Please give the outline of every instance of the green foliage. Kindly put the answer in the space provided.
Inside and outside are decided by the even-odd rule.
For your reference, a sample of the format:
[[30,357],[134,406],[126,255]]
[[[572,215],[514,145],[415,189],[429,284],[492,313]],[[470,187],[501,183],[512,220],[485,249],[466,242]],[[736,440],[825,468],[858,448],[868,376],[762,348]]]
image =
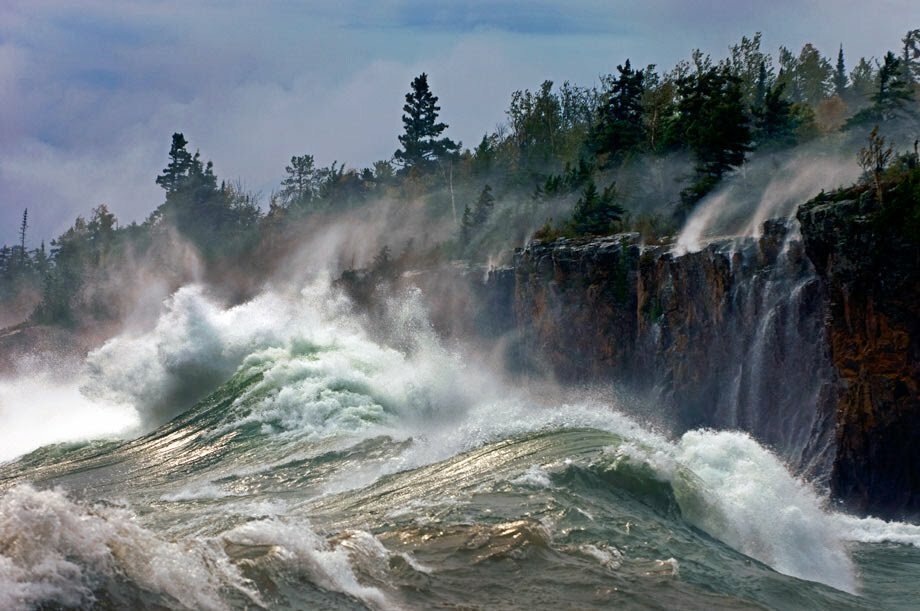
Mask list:
[[751,131],[743,102],[739,79],[731,74],[726,68],[711,67],[694,75],[682,78],[679,84],[681,95],[679,106],[680,116],[676,128],[682,139],[693,152],[696,159],[696,178],[693,184],[682,192],[683,207],[687,210],[713,188],[729,170],[742,164],[747,152],[751,150]]
[[846,95],[848,82],[844,59],[843,47],[841,43],[839,50],[833,78],[834,93],[842,98]]
[[887,189],[885,199],[874,222],[881,228],[891,230],[905,241],[920,245],[920,156],[915,145],[914,152],[898,155],[884,175],[883,180]]
[[459,150],[459,145],[448,138],[440,136],[449,125],[438,121],[438,113],[441,109],[437,104],[439,98],[430,91],[426,72],[413,79],[410,92],[406,94],[403,117],[404,133],[397,138],[403,147],[394,153],[395,160],[406,170],[414,168],[422,170],[428,169],[434,161]]
[[791,146],[796,143],[796,129],[799,123],[793,113],[793,104],[786,99],[784,95],[785,83],[779,83],[769,90],[764,98],[762,106],[753,110],[754,120],[753,138],[759,148],[766,147],[778,148]]
[[878,76],[870,61],[863,57],[859,61],[854,69],[849,74],[851,97],[858,103],[864,103],[869,101],[877,86]]
[[461,245],[465,246],[469,244],[474,235],[486,224],[492,213],[495,202],[491,186],[487,184],[483,188],[477,200],[472,207],[468,205],[465,207],[461,223],[460,235]]
[[606,235],[614,231],[614,223],[621,220],[625,211],[617,202],[617,194],[615,185],[611,184],[599,193],[593,179],[587,183],[581,196],[576,202],[569,225],[576,235]]
[[[781,47],[776,61],[761,49],[761,34],[743,37],[724,60],[716,61],[698,50],[668,71],[634,68],[628,60],[602,79],[598,89],[544,81],[538,89],[513,92],[504,123],[482,137],[475,149],[465,151],[444,135],[447,125],[439,120],[440,107],[424,73],[413,80],[403,107],[403,128],[393,162],[379,161],[366,169],[351,169],[335,160],[329,167],[317,167],[313,154],[292,155],[277,192],[270,196],[267,214],[260,212],[259,197],[237,185],[219,181],[210,162],[204,162],[181,133],[173,133],[166,166],[155,180],[165,191],[165,200],[142,225],[119,226],[107,206],[99,206],[45,248],[27,249],[28,216],[24,216],[17,245],[0,247],[0,308],[22,292],[42,293],[35,321],[76,325],[87,316],[106,317],[107,307],[96,288],[127,255],[169,242],[174,229],[203,255],[205,270],[270,270],[272,262],[299,245],[317,218],[386,201],[388,213],[423,214],[425,220],[452,226],[461,211],[457,241],[437,242],[439,231],[420,235],[415,257],[476,256],[476,248],[512,246],[538,218],[560,218],[577,198],[568,220],[555,224],[550,219],[536,234],[537,239],[602,235],[630,228],[639,231],[646,242],[662,241],[679,230],[679,218],[744,162],[749,151],[786,149],[812,137],[838,129],[849,109],[859,110],[847,125],[890,127],[891,120],[911,115],[920,66],[920,30],[907,34],[898,56],[889,52],[880,66],[863,57],[847,76],[841,45],[835,67],[810,43],[797,54]],[[890,156],[880,168],[872,164],[863,194],[874,184],[886,221],[920,235],[915,158]],[[366,281],[387,277],[405,261],[406,253],[394,259],[386,246],[376,256]],[[685,176],[689,154],[695,169],[675,218],[647,204],[673,202]],[[492,190],[503,195],[499,207]]]
[[756,108],[761,104],[767,91],[774,79],[771,56],[761,51],[761,44],[762,34],[758,31],[751,39],[744,35],[740,43],[730,47],[730,55],[727,62],[731,74],[738,78],[745,103],[748,107]]
[[169,165],[157,179],[157,183],[166,190],[166,201],[153,212],[146,222],[152,226],[172,226],[193,243],[205,257],[213,259],[235,251],[240,244],[251,241],[259,214],[257,204],[243,195],[240,189],[235,189],[225,184],[218,186],[212,162],[202,163],[198,152],[191,156],[185,148],[188,143],[180,132],[173,135]]
[[847,129],[888,121],[901,117],[917,116],[910,83],[902,66],[902,61],[889,51],[885,56],[883,63],[878,72],[876,82],[876,88],[871,98],[872,105],[860,111],[848,120],[845,127]]
[[636,149],[644,140],[644,131],[642,99],[644,92],[644,72],[640,70],[633,70],[628,59],[624,65],[617,65],[618,76],[610,81],[609,88],[604,94],[605,100],[599,111],[599,118],[592,130],[589,142],[592,152],[598,156],[604,156],[609,164]]
[[314,200],[319,190],[319,179],[312,155],[291,156],[291,164],[285,167],[286,176],[282,180],[279,195],[282,203],[287,206],[295,206],[304,207]]

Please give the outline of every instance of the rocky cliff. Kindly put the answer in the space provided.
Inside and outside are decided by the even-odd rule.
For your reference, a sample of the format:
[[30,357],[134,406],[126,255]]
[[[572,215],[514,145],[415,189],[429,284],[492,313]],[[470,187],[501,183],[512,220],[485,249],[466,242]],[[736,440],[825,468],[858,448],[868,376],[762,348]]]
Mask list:
[[768,223],[762,239],[713,243],[701,251],[677,256],[666,247],[639,247],[638,236],[629,234],[591,241],[560,241],[550,244],[534,244],[517,252],[514,261],[515,288],[514,311],[524,353],[541,355],[551,371],[563,382],[613,381],[653,395],[652,408],[678,432],[699,427],[744,429],[785,456],[793,466],[819,479],[828,472],[833,457],[832,414],[838,380],[830,361],[823,320],[824,295],[821,283],[798,241],[785,222]]
[[[897,207],[877,205],[869,188],[817,198],[801,207],[796,221],[767,221],[759,238],[714,241],[698,252],[675,254],[668,246],[641,246],[637,234],[531,244],[515,252],[511,266],[485,272],[462,266],[432,270],[394,280],[397,286],[421,286],[434,326],[444,335],[471,338],[504,354],[510,371],[550,376],[564,383],[611,384],[650,397],[645,413],[671,425],[674,433],[700,427],[744,430],[779,453],[793,468],[827,489],[850,510],[888,518],[920,518],[920,270],[920,195],[900,193],[908,204]],[[372,304],[377,284],[373,277],[346,282],[352,292]]]
[[830,480],[833,492],[854,511],[889,517],[920,517],[920,236],[910,231],[910,218],[890,218],[892,213],[917,211],[920,201],[901,201],[900,211],[894,207],[905,194],[894,192],[887,194],[893,201],[886,206],[879,205],[871,191],[865,190],[818,198],[801,207],[798,213],[806,249],[826,287],[830,350],[834,365],[844,383],[836,399],[836,454]]

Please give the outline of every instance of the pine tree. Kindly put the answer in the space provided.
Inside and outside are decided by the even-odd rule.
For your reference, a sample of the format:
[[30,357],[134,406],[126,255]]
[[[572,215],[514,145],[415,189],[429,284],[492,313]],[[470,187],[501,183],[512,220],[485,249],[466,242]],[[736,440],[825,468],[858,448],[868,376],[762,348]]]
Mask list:
[[448,138],[440,136],[449,125],[437,121],[440,108],[437,104],[439,98],[431,93],[428,83],[427,74],[423,73],[414,79],[411,85],[412,89],[405,97],[406,102],[403,108],[404,114],[402,119],[405,131],[398,139],[402,147],[394,153],[394,159],[406,169],[416,168],[425,169],[433,161],[459,150],[459,145]]
[[795,131],[798,122],[792,112],[793,104],[784,98],[785,83],[779,83],[768,92],[761,108],[754,110],[754,135],[758,148],[770,147],[781,148],[795,145]]
[[605,104],[600,108],[600,116],[592,136],[594,152],[603,155],[607,155],[610,160],[614,160],[638,146],[644,139],[644,133],[642,99],[644,90],[644,72],[640,70],[633,70],[628,59],[624,65],[617,65],[618,77],[612,80]]
[[612,184],[599,193],[593,180],[589,180],[581,196],[577,201],[572,214],[570,225],[573,231],[580,235],[606,235],[612,230],[614,222],[621,220],[625,210],[616,201],[617,193],[614,185]]
[[841,44],[839,49],[835,71],[833,79],[835,94],[842,98],[845,94],[848,81],[845,68],[843,48]]
[[172,136],[172,142],[169,154],[170,162],[161,175],[156,176],[156,183],[169,193],[177,191],[181,185],[182,181],[188,177],[193,167],[194,158],[186,148],[188,142],[182,133],[174,133]]
[[675,128],[681,139],[693,152],[696,158],[696,182],[682,193],[684,207],[689,208],[713,188],[728,171],[743,164],[750,147],[751,133],[738,78],[734,76],[724,67],[712,68],[694,75],[685,77],[679,83],[681,98],[679,105],[680,117]]
[[20,242],[20,264],[24,265],[27,254],[25,245],[26,243],[26,234],[28,226],[28,211],[27,207],[24,211],[19,232]]
[[878,88],[873,98],[873,103],[880,110],[882,120],[891,118],[904,106],[911,101],[912,91],[902,66],[902,60],[895,57],[893,53],[889,51],[885,57],[878,76]]
[[292,156],[290,165],[285,167],[286,176],[281,183],[280,197],[286,206],[302,205],[313,200],[317,190],[317,171],[314,165],[314,159],[312,155]]
[[485,225],[491,215],[494,205],[495,199],[492,193],[492,189],[490,185],[486,184],[483,188],[478,198],[472,208],[468,204],[464,210],[461,222],[461,240],[464,244],[468,243],[475,233]]
[[889,51],[885,56],[883,62],[878,71],[876,89],[872,96],[872,106],[865,108],[857,113],[847,121],[845,128],[851,128],[855,126],[877,124],[890,120],[903,115],[915,115],[916,111],[911,103],[913,95],[911,86],[905,78],[901,60]]

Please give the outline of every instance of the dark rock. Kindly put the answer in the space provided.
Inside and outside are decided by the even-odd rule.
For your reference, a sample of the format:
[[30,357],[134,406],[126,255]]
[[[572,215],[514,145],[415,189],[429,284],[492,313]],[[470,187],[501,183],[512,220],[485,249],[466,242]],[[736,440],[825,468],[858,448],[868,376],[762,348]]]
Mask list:
[[802,206],[798,213],[806,250],[826,285],[829,297],[828,326],[832,359],[845,384],[836,397],[836,455],[830,479],[832,491],[850,510],[890,518],[920,518],[920,272],[920,249],[916,243],[902,238],[896,226],[877,222],[881,207],[865,195],[834,202],[819,199]]

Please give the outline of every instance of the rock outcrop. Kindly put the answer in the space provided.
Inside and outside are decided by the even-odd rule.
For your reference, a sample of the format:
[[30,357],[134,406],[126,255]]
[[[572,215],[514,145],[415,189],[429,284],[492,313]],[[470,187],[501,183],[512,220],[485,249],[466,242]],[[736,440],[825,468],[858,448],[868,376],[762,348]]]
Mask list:
[[[675,434],[697,427],[744,430],[782,455],[792,468],[828,489],[832,496],[852,511],[893,519],[920,518],[920,228],[920,201],[894,211],[874,204],[870,191],[856,189],[854,198],[821,196],[799,208],[798,221],[767,221],[759,238],[715,241],[697,252],[675,254],[668,246],[642,246],[637,234],[531,244],[514,252],[512,266],[486,272],[466,266],[443,267],[388,281],[400,287],[421,286],[434,327],[443,335],[469,338],[504,355],[509,370],[528,375],[550,376],[563,383],[624,386],[650,398],[643,413],[670,425]],[[372,305],[377,282],[355,277],[345,287]]]
[[836,401],[836,454],[830,478],[832,492],[854,511],[887,517],[920,518],[920,236],[905,235],[902,224],[883,217],[884,209],[877,204],[870,191],[850,193],[851,199],[820,197],[802,206],[798,213],[806,250],[828,290],[828,329],[833,363],[844,383]]
[[837,379],[830,362],[823,322],[823,288],[800,244],[785,222],[768,222],[762,239],[713,243],[701,251],[677,256],[666,247],[640,247],[638,235],[627,234],[596,240],[533,244],[515,253],[515,317],[524,354],[536,354],[557,378],[567,383],[611,381],[653,394],[652,408],[679,433],[692,428],[707,427],[745,430],[783,455],[796,468],[818,479],[826,475],[833,457],[832,418]]

